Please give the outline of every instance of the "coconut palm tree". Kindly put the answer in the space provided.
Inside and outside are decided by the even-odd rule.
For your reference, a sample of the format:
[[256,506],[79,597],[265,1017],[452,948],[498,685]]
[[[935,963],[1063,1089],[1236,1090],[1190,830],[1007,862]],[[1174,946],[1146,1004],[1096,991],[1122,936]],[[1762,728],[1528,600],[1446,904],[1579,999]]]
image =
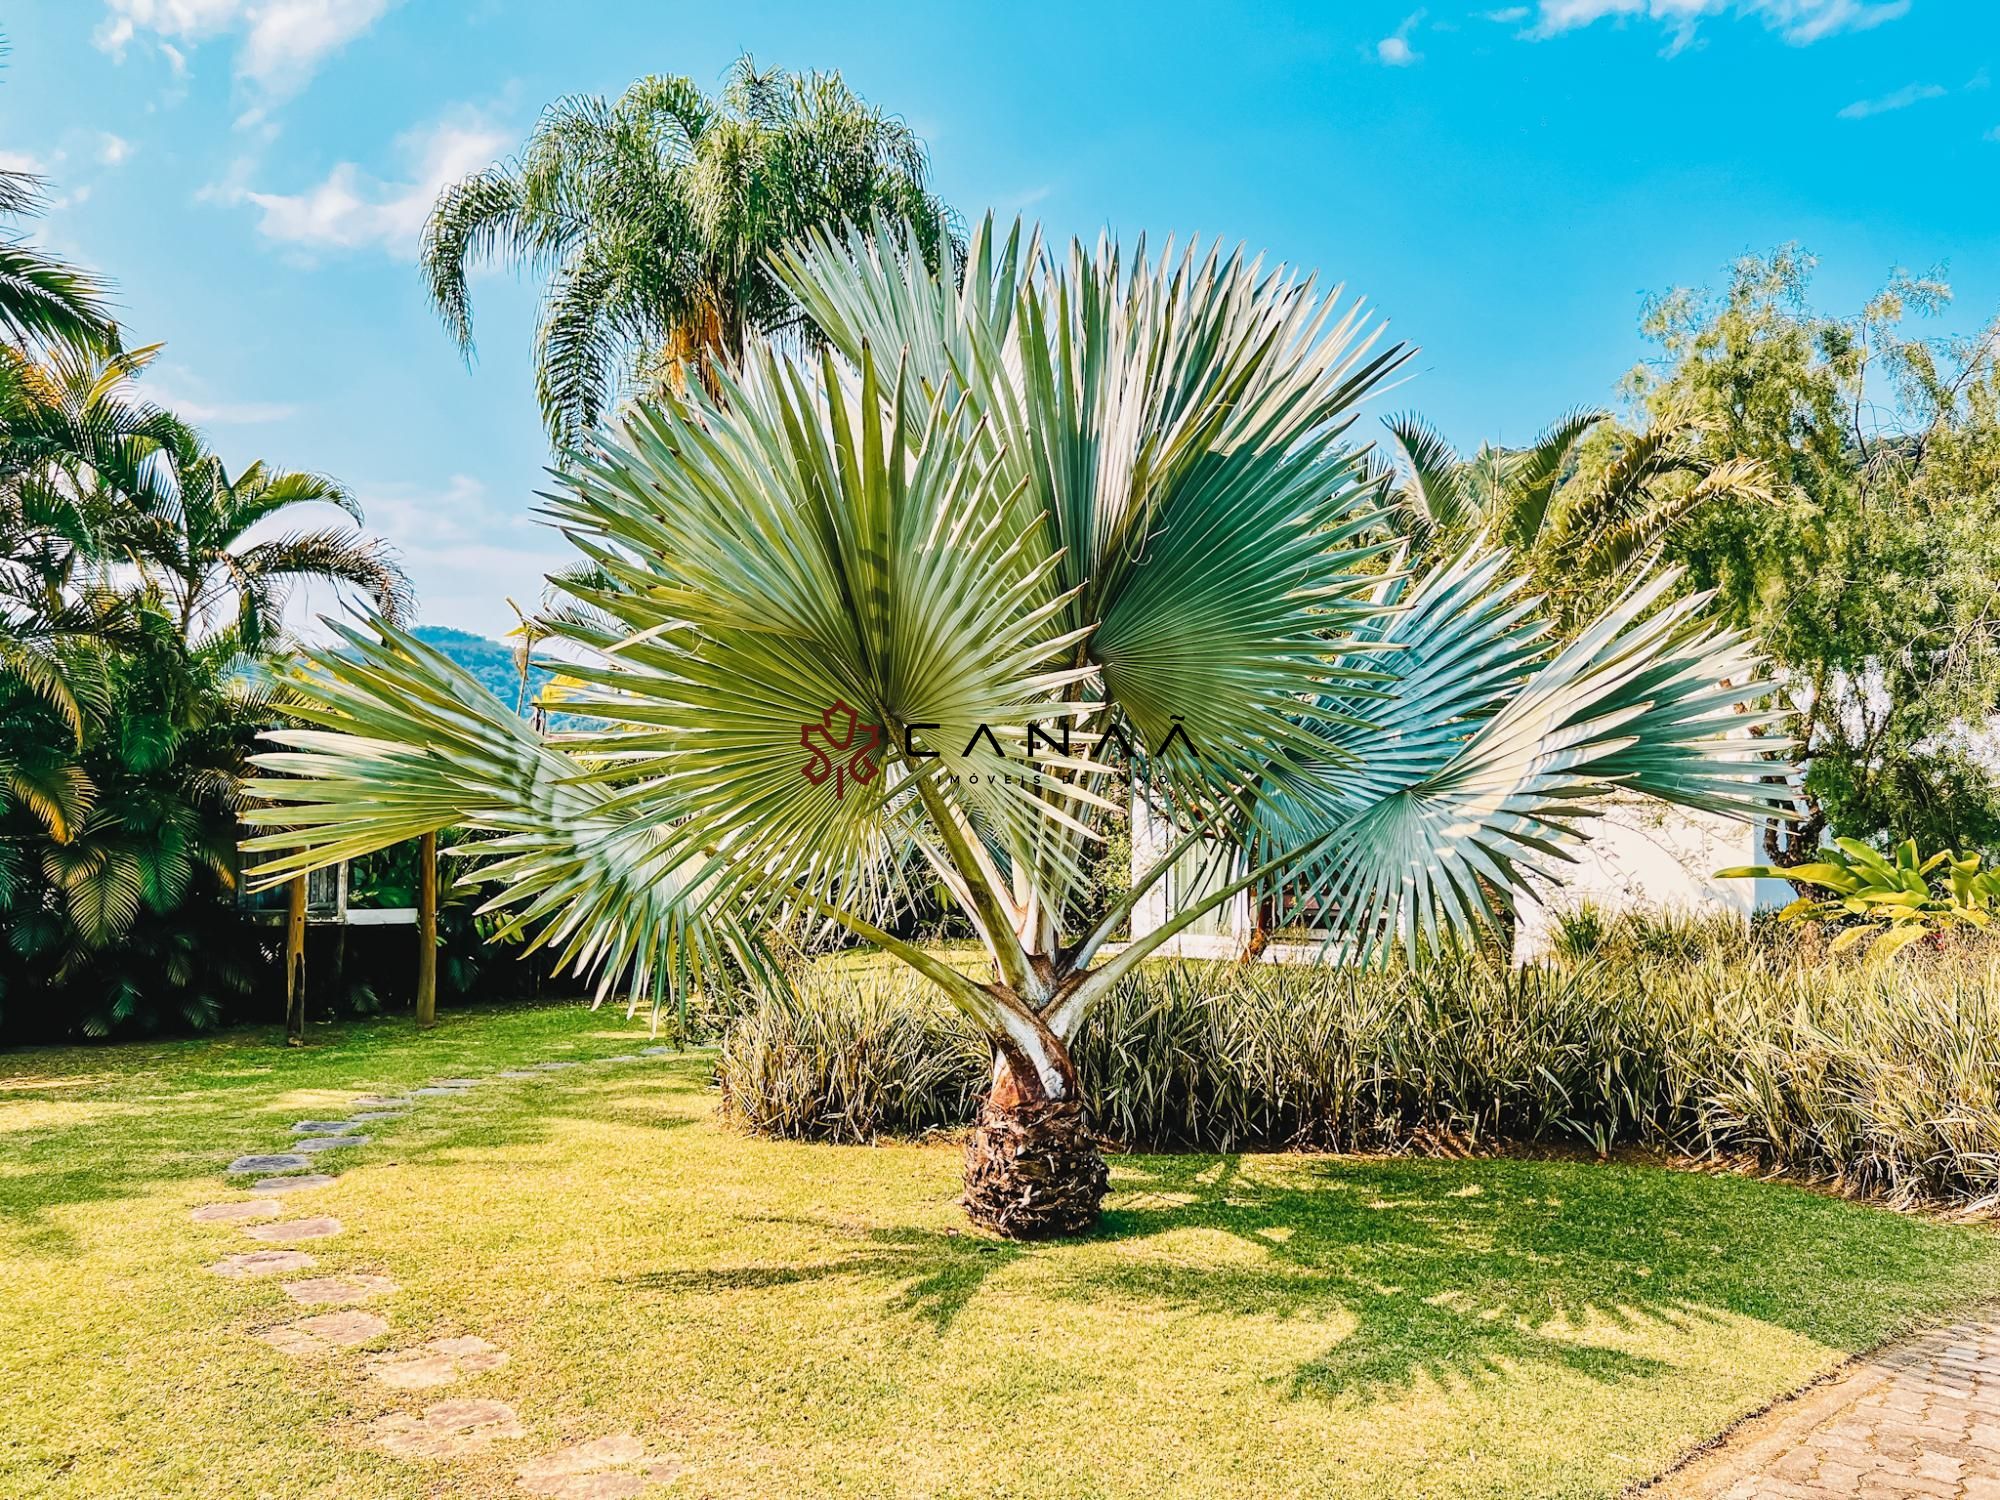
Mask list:
[[[659,971],[700,982],[722,953],[756,965],[758,931],[797,912],[829,918],[925,975],[991,1039],[993,1086],[967,1147],[966,1204],[973,1220],[1016,1237],[1074,1232],[1095,1218],[1107,1173],[1088,1133],[1069,1044],[1094,1004],[1214,905],[1283,874],[1335,923],[1343,957],[1426,952],[1506,905],[1613,787],[1746,817],[1779,801],[1745,707],[1759,691],[1754,654],[1661,575],[1636,580],[1568,644],[1551,645],[1509,553],[1475,544],[1409,572],[1383,571],[1379,485],[1349,433],[1359,403],[1402,361],[1361,310],[1236,256],[1041,250],[1038,241],[981,227],[963,264],[929,272],[908,232],[881,225],[783,251],[773,267],[830,343],[815,358],[752,350],[739,370],[665,390],[566,476],[548,511],[596,568],[578,611],[550,618],[588,691],[564,702],[608,727],[545,738],[435,651],[386,622],[347,628],[294,685],[301,730],[276,734],[256,787],[266,883],[454,823],[492,835],[464,848],[516,922],[544,921],[539,940],[643,994]],[[972,978],[882,925],[894,875],[912,857],[949,891],[981,935],[992,972]],[[1176,827],[1168,849],[1109,910],[1083,919],[1094,840],[1131,791]],[[1184,852],[1214,837],[1243,850],[1233,878],[1123,947],[1114,942],[1132,909]]]
[[472,174],[441,193],[425,229],[421,262],[433,303],[462,350],[473,348],[468,269],[482,259],[499,258],[548,273],[538,334],[538,394],[551,438],[560,448],[575,445],[595,424],[621,374],[646,387],[690,361],[713,388],[718,370],[740,360],[750,337],[801,327],[801,309],[768,264],[769,251],[811,229],[884,212],[921,225],[915,238],[928,264],[936,265],[943,211],[926,189],[927,164],[922,145],[903,122],[863,103],[836,74],[759,71],[747,55],[734,65],[719,96],[711,98],[686,77],[645,77],[612,104],[597,96],[568,97],[549,107],[517,160]]

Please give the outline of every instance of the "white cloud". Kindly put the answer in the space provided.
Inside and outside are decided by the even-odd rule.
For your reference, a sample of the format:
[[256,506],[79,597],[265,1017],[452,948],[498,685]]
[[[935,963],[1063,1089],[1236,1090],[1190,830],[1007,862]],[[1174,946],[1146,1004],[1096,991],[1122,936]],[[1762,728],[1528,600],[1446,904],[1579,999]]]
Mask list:
[[1507,25],[1518,24],[1528,19],[1530,11],[1524,4],[1483,12],[1483,18],[1493,23]]
[[1855,101],[1838,111],[1838,119],[1857,120],[1904,109],[1921,102],[1943,97],[1948,91],[1937,84],[1911,84],[1883,96]]
[[575,554],[556,530],[536,522],[524,507],[497,505],[477,478],[457,473],[440,489],[404,483],[358,484],[355,492],[366,516],[365,531],[383,537],[395,547],[418,592],[420,619],[499,636],[515,623],[506,601],[510,597],[531,611],[541,600],[547,574],[575,561]]
[[105,0],[107,13],[95,32],[96,45],[121,60],[130,44],[142,35],[156,45],[178,75],[185,71],[185,48],[216,36],[241,34],[234,70],[272,96],[288,95],[304,85],[325,59],[368,30],[398,0]]
[[206,188],[203,196],[213,201],[252,204],[260,210],[259,232],[270,241],[309,248],[332,249],[381,248],[398,255],[413,254],[423,222],[442,187],[497,160],[511,139],[474,116],[405,134],[397,143],[409,166],[409,176],[399,181],[378,180],[353,162],[340,162],[317,184],[293,195],[256,191],[238,181]]
[[130,142],[112,133],[106,132],[100,134],[97,158],[100,163],[108,167],[117,167],[130,157],[134,148]]
[[142,381],[145,397],[198,425],[238,426],[263,424],[284,420],[296,414],[298,407],[290,403],[257,400],[237,401],[214,398],[207,384],[184,367],[169,365],[148,370]]
[[1904,16],[1910,8],[1910,0],[1539,0],[1539,22],[1530,34],[1543,39],[1608,18],[1644,18],[1663,24],[1673,33],[1672,51],[1690,44],[1701,19],[1727,14],[1757,18],[1769,29],[1780,31],[1787,42],[1803,46],[1840,32],[1863,31]]
[[11,150],[0,150],[0,171],[46,175],[49,167],[42,159],[30,153]]
[[1408,37],[1424,19],[1425,11],[1420,9],[1405,18],[1392,34],[1379,40],[1375,48],[1377,60],[1385,66],[1398,67],[1410,66],[1422,60],[1422,55],[1412,48]]

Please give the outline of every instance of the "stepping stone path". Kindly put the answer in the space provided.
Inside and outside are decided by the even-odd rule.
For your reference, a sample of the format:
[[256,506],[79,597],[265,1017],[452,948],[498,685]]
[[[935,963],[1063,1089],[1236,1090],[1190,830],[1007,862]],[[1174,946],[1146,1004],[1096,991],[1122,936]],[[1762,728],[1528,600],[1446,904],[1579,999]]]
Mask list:
[[320,1173],[307,1173],[298,1175],[262,1179],[250,1185],[252,1191],[265,1194],[281,1193],[327,1186],[336,1180],[335,1175]]
[[297,1302],[307,1305],[349,1305],[361,1303],[395,1292],[399,1286],[391,1278],[379,1275],[361,1274],[357,1275],[312,1278],[284,1284],[283,1290]]
[[302,1140],[296,1143],[295,1150],[302,1153],[313,1153],[370,1144],[372,1138],[364,1134],[350,1134],[352,1135],[319,1136]]
[[308,1316],[284,1326],[268,1330],[257,1336],[285,1353],[300,1357],[317,1355],[361,1343],[387,1332],[390,1326],[386,1319],[375,1314],[353,1311]]
[[496,1370],[507,1362],[509,1355],[482,1338],[471,1336],[436,1341],[416,1349],[381,1356],[369,1362],[368,1371],[375,1380],[394,1389],[423,1390],[449,1384],[461,1378]]
[[273,1173],[304,1169],[312,1165],[305,1156],[292,1153],[249,1155],[236,1158],[225,1170],[230,1176],[251,1173]]
[[1923,1334],[1870,1356],[1840,1377],[1750,1422],[1731,1439],[1643,1493],[1659,1500],[1879,1500],[1943,1497],[1947,1500],[2000,1500],[2000,1319],[1960,1324]]
[[342,1225],[338,1219],[326,1216],[314,1217],[246,1227],[244,1231],[249,1237],[267,1243],[287,1243],[331,1237],[342,1233]]
[[315,1258],[303,1252],[288,1250],[266,1250],[232,1255],[207,1267],[214,1274],[234,1278],[247,1278],[307,1269],[316,1264]]
[[394,1456],[416,1458],[451,1458],[477,1453],[493,1440],[524,1435],[514,1408],[499,1401],[456,1398],[427,1407],[420,1418],[396,1412],[379,1418],[370,1427],[371,1440],[375,1447]]
[[[252,1193],[272,1195],[331,1185],[336,1174],[309,1170],[317,1153],[371,1143],[360,1126],[405,1117],[419,1098],[460,1097],[486,1080],[444,1077],[402,1095],[370,1094],[353,1098],[347,1120],[298,1120],[287,1152],[239,1156],[224,1169],[228,1176],[270,1173],[249,1185]],[[683,1470],[677,1457],[647,1457],[641,1440],[626,1433],[582,1443],[530,1462],[517,1471],[522,1491],[559,1500],[629,1500],[654,1485],[672,1482]],[[379,1338],[390,1330],[388,1319],[355,1306],[396,1293],[399,1285],[387,1275],[359,1273],[286,1280],[281,1288],[296,1304],[344,1309],[306,1316],[254,1336],[293,1357],[321,1356]],[[525,1435],[515,1408],[498,1400],[456,1399],[434,1403],[418,1415],[390,1412],[369,1425],[369,1442],[381,1452],[407,1459],[448,1459],[476,1454],[492,1442]],[[481,1337],[466,1335],[372,1356],[364,1365],[373,1380],[394,1390],[427,1390],[501,1368],[510,1356]],[[290,1244],[340,1235],[342,1221],[325,1215],[282,1221],[284,1206],[271,1195],[197,1207],[190,1214],[196,1223],[238,1225],[248,1237],[270,1244]],[[207,1269],[228,1278],[251,1278],[309,1269],[317,1263],[312,1255],[294,1249],[263,1249],[227,1256]],[[499,1073],[498,1078],[527,1080],[582,1065],[582,1059],[552,1059]],[[671,1051],[659,1046],[596,1061],[628,1064]]]
[[649,1485],[669,1482],[681,1472],[682,1465],[674,1458],[646,1458],[643,1445],[635,1436],[623,1434],[580,1444],[522,1466],[516,1473],[522,1488],[531,1494],[565,1500],[627,1500],[642,1493]]

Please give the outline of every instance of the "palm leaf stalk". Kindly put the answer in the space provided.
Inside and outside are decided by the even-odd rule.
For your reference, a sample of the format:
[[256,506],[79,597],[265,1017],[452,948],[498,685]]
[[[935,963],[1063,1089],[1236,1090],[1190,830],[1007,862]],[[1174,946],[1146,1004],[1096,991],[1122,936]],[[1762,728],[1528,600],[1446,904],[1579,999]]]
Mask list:
[[[755,955],[758,931],[797,913],[828,918],[927,976],[991,1043],[991,1090],[967,1149],[967,1208],[974,1221],[1015,1237],[1074,1232],[1095,1219],[1107,1174],[1087,1132],[1070,1046],[1087,1014],[1134,968],[1218,904],[1279,880],[1317,892],[1342,952],[1361,960],[1430,949],[1506,905],[1583,835],[1594,800],[1620,788],[1747,818],[1783,802],[1751,705],[1764,690],[1748,643],[1709,624],[1668,573],[1638,581],[1566,645],[1554,646],[1507,553],[1476,541],[1413,573],[1384,573],[1380,487],[1350,430],[1360,404],[1406,357],[1359,306],[1238,255],[1044,249],[1036,236],[979,227],[960,262],[930,272],[906,227],[873,227],[807,237],[773,267],[828,343],[814,358],[752,350],[739,369],[669,387],[561,474],[546,510],[588,559],[547,628],[579,657],[563,706],[607,727],[544,737],[436,652],[384,620],[349,629],[294,684],[298,719],[258,761],[263,883],[457,823],[492,835],[461,846],[501,888],[489,905],[640,996],[662,972],[698,980],[718,954]],[[992,958],[989,977],[969,977],[886,929],[898,879],[915,861],[961,904]],[[1171,846],[1106,916],[1083,919],[1090,858],[1120,802],[1136,793],[1173,822]],[[1238,849],[1236,875],[1156,930],[1119,945],[1125,918],[1182,853],[1209,839]]]

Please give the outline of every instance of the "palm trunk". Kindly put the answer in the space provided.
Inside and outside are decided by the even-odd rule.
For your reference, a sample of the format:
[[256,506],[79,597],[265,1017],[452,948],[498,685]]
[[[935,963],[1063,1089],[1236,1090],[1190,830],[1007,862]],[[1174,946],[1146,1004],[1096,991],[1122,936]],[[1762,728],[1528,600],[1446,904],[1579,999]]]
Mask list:
[[1108,1184],[1108,1168],[1089,1130],[1073,1064],[1063,1042],[1043,1030],[1027,1042],[1011,1037],[995,1037],[993,1085],[966,1145],[963,1204],[971,1221],[1011,1239],[1042,1239],[1081,1233],[1096,1222]]

